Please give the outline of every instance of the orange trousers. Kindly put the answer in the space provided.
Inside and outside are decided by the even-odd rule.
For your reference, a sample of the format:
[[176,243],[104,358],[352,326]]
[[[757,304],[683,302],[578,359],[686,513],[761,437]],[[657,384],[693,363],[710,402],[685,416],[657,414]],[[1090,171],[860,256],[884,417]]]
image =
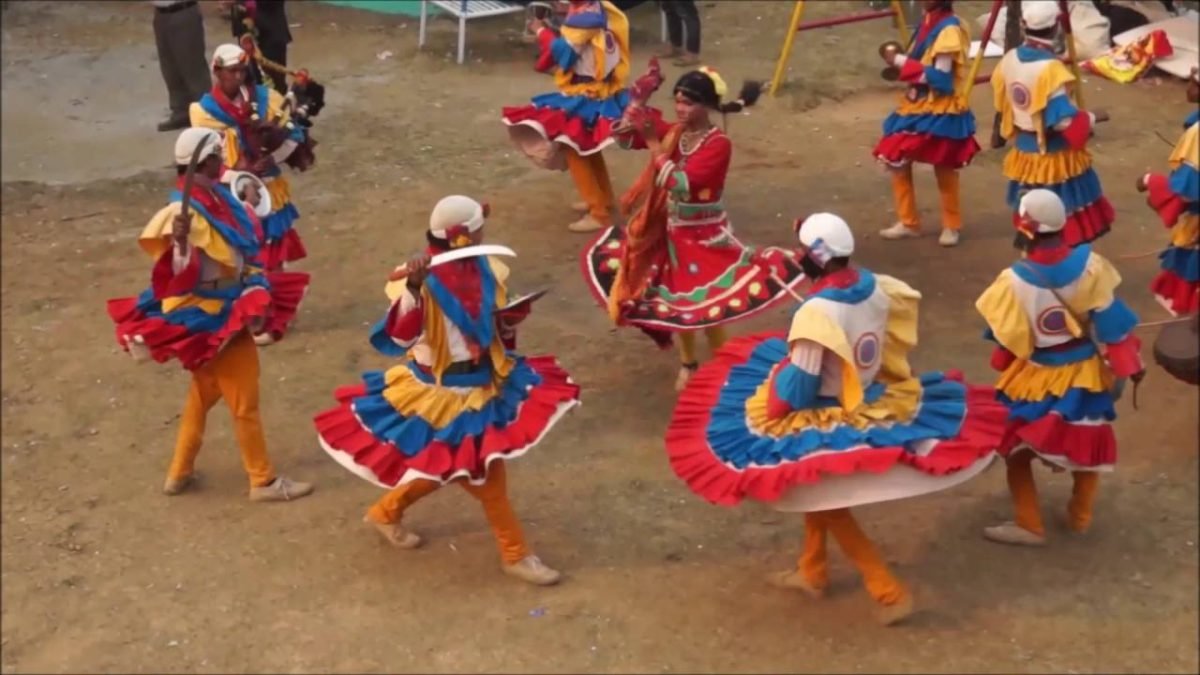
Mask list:
[[[1036,456],[1031,451],[1023,450],[1010,455],[1006,463],[1006,475],[1014,508],[1014,522],[1023,529],[1044,536],[1044,527],[1041,515],[1036,485],[1032,471],[1032,462]],[[1099,474],[1095,472],[1074,471],[1072,494],[1067,506],[1068,526],[1078,532],[1086,531],[1092,520],[1093,508],[1099,482]]]
[[599,152],[586,156],[580,155],[572,149],[565,148],[568,170],[583,201],[588,204],[590,216],[605,226],[611,225],[611,211],[615,198],[607,167],[603,155]]
[[[698,362],[696,351],[696,331],[684,331],[677,334],[679,342],[679,352],[681,363],[687,365],[693,364]],[[703,329],[711,353],[715,353],[727,340],[727,335],[723,326],[719,325]]]
[[[507,565],[515,564],[530,554],[519,522],[508,499],[506,484],[506,468],[502,460],[489,466],[486,482],[478,487],[460,479],[455,482],[481,503],[496,540],[502,560]],[[438,490],[443,484],[431,480],[419,479],[401,485],[387,493],[368,510],[367,518],[375,523],[388,524],[400,522],[406,509],[424,497]]]
[[251,488],[269,485],[276,477],[266,449],[259,408],[259,372],[258,349],[248,331],[243,331],[234,338],[210,361],[192,372],[192,380],[182,414],[174,455],[168,473],[168,478],[181,479],[193,474],[196,457],[201,449],[208,411],[220,400],[224,399],[230,411],[245,470],[249,477]]
[[[891,170],[894,202],[899,222],[912,229],[919,229],[920,219],[917,207],[913,179],[912,165],[908,164],[902,168]],[[942,221],[942,228],[957,231],[961,229],[962,222],[959,198],[959,170],[934,166],[934,171],[941,199]]]
[[798,569],[805,579],[813,588],[824,589],[828,584],[827,535],[831,534],[843,552],[857,568],[862,576],[866,590],[877,603],[885,606],[895,604],[907,596],[908,591],[891,572],[875,547],[863,532],[848,508],[810,512],[805,514],[805,526],[806,538],[804,550],[798,561]]

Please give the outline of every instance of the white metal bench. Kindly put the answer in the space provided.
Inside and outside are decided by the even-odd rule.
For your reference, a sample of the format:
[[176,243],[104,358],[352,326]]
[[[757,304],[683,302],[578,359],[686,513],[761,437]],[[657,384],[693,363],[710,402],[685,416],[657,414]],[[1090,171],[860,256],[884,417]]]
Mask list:
[[468,20],[526,12],[521,4],[499,0],[422,0],[419,33],[419,47],[424,47],[426,40],[428,5],[432,4],[452,15],[458,19],[457,64],[463,64],[465,56],[466,23]]
[[[517,3],[500,0],[422,0],[419,30],[419,48],[423,48],[426,42],[428,5],[432,4],[452,15],[458,19],[457,63],[461,65],[465,58],[466,21],[474,19],[525,12],[525,7]],[[661,32],[663,42],[667,40],[667,22],[665,13],[661,13]]]

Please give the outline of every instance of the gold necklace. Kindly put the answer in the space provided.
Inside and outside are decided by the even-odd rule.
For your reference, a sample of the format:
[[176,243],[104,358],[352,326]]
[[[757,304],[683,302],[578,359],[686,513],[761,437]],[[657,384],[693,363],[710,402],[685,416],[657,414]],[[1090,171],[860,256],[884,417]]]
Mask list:
[[692,131],[686,131],[681,134],[680,141],[680,149],[682,154],[688,155],[695,151],[703,142],[708,135],[715,127],[711,126],[705,129]]

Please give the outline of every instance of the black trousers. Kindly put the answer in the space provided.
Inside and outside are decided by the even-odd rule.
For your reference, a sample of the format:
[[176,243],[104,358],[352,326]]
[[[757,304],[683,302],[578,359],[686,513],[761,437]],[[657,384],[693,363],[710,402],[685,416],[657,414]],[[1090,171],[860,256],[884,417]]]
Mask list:
[[160,12],[156,8],[153,23],[158,58],[163,79],[168,89],[170,110],[172,119],[188,120],[188,108],[190,104],[199,100],[211,87],[212,81],[205,55],[205,38],[203,22],[198,6],[193,5],[173,12]]
[[[287,66],[287,41],[268,41],[264,39],[258,45],[264,57],[283,66]],[[286,77],[284,73],[267,70],[262,74],[267,76],[274,88],[281,93],[286,93],[287,85]]]
[[676,48],[684,47],[684,34],[686,31],[686,51],[693,54],[699,54],[701,45],[701,30],[699,14],[694,0],[661,0],[660,4],[666,16],[669,42]]

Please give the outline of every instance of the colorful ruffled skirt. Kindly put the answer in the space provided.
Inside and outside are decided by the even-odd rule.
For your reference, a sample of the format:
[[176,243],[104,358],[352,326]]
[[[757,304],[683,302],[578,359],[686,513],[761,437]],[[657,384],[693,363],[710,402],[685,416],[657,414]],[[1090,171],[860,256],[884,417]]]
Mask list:
[[1161,270],[1152,281],[1151,289],[1159,303],[1176,316],[1192,314],[1200,310],[1200,245],[1197,241],[1200,236],[1200,213],[1185,213],[1172,229],[1172,244],[1159,255]]
[[[707,225],[668,226],[669,250],[662,260],[656,261],[653,277],[641,297],[622,308],[621,323],[639,327],[663,348],[670,347],[672,332],[698,330],[740,320],[758,313],[790,297],[789,289],[793,289],[805,280],[795,251],[772,247],[757,249],[745,246],[728,232],[728,224],[723,221]],[[596,301],[605,307],[619,268],[625,244],[625,233],[622,227],[611,227],[599,235],[581,254],[582,273]]]
[[1111,373],[1092,349],[1093,355],[1075,362],[1062,365],[1042,365],[1029,360],[1015,360],[1002,374],[996,386],[996,397],[1008,410],[1008,424],[998,451],[1004,456],[1021,449],[1029,449],[1048,462],[1069,470],[1108,471],[1117,461],[1116,439],[1110,423],[1116,418],[1112,391],[1113,381]]
[[627,89],[603,100],[581,95],[570,96],[555,92],[535,96],[529,105],[503,108],[502,117],[514,145],[539,167],[555,170],[566,170],[566,160],[562,153],[564,147],[584,156],[600,152],[615,141],[612,131],[621,118],[630,100]]
[[271,302],[270,309],[265,324],[259,332],[269,334],[277,340],[282,338],[298,314],[298,309],[308,290],[311,280],[311,275],[304,272],[276,271],[264,274],[270,287]]
[[551,356],[516,357],[514,367],[505,379],[494,383],[486,372],[482,384],[478,375],[445,375],[442,386],[435,384],[428,373],[411,361],[383,371],[365,372],[362,384],[340,388],[334,393],[339,405],[314,417],[321,446],[342,466],[369,482],[388,489],[419,478],[445,483],[460,478],[479,485],[485,480],[490,462],[517,458],[536,445],[567,411],[579,404],[579,388]]
[[893,167],[899,167],[911,163],[921,163],[956,169],[966,166],[981,149],[975,138],[976,123],[973,113],[953,95],[929,101],[921,100],[915,102],[906,100],[883,122],[883,136],[873,151],[876,158]]
[[110,300],[107,305],[108,313],[116,325],[116,338],[121,347],[136,354],[144,347],[150,358],[161,364],[175,358],[188,370],[195,370],[214,358],[225,344],[244,330],[259,331],[271,313],[272,298],[269,290],[262,278],[253,278],[243,286],[217,291],[198,292],[192,297],[199,303],[190,303],[164,312],[162,299],[155,298],[152,289],[147,289],[140,296]]
[[1030,148],[1030,135],[1020,132],[1016,144],[1005,156],[1002,173],[1009,179],[1006,200],[1012,210],[1014,227],[1019,224],[1018,208],[1021,196],[1026,191],[1039,188],[1051,190],[1062,199],[1068,216],[1063,232],[1064,241],[1071,247],[1092,241],[1107,233],[1115,219],[1115,211],[1103,193],[1100,180],[1092,167],[1091,154],[1085,149],[1070,149],[1061,138],[1053,137],[1047,142],[1048,152],[1040,155],[1036,150],[1036,140]]
[[771,370],[788,355],[784,333],[768,333],[733,339],[697,371],[678,400],[666,437],[666,449],[673,471],[697,494],[713,504],[731,506],[747,498],[771,503],[775,509],[787,511],[820,511],[908,497],[948,488],[981,472],[990,464],[1004,428],[1004,409],[994,399],[991,388],[965,385],[957,373],[927,373],[916,379],[894,385],[872,384],[865,393],[864,404],[849,414],[832,402],[829,407],[804,410],[773,420],[766,415]]
[[301,217],[290,197],[290,187],[288,181],[279,174],[272,177],[264,178],[264,182],[271,196],[272,212],[262,219],[262,229],[263,233],[260,252],[260,260],[265,270],[274,271],[281,269],[283,264],[297,261],[307,257],[307,252],[295,227],[295,222]]

